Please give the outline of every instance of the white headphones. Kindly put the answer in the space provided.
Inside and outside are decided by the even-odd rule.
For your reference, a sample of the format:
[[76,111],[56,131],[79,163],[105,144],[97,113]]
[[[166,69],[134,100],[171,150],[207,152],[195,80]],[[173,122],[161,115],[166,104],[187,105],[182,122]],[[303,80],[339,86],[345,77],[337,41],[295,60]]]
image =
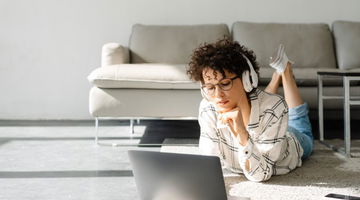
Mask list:
[[246,59],[248,66],[249,64],[250,71],[249,73],[249,70],[245,70],[242,74],[242,80],[244,89],[246,92],[250,92],[255,88],[257,88],[258,84],[258,76],[253,67],[253,66],[250,61],[246,56],[242,54],[242,56]]
[[[257,88],[258,84],[258,76],[253,67],[253,66],[250,61],[246,56],[242,54],[243,57],[245,58],[250,69],[250,73],[249,70],[245,70],[242,74],[242,81],[244,89],[246,92],[250,92],[255,88]],[[201,93],[202,97],[209,101],[206,94],[205,95],[203,91],[201,88]]]

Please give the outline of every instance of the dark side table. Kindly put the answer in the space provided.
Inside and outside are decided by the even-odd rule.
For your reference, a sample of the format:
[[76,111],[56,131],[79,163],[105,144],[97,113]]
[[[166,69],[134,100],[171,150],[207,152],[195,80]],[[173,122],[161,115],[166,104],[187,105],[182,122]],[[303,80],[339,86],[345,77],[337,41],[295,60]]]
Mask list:
[[[319,126],[320,142],[343,154],[348,157],[351,157],[351,151],[350,153],[351,144],[351,140],[350,111],[350,105],[360,105],[360,96],[355,96],[351,97],[350,90],[350,81],[360,81],[360,71],[345,70],[323,71],[317,71],[318,83],[318,108]],[[324,129],[323,124],[324,126],[323,117],[323,101],[328,99],[343,99],[344,121],[344,143],[345,151],[339,148],[335,148],[332,146],[324,142]],[[323,91],[323,79],[327,77],[337,77],[342,78],[343,84],[343,96],[324,96]]]

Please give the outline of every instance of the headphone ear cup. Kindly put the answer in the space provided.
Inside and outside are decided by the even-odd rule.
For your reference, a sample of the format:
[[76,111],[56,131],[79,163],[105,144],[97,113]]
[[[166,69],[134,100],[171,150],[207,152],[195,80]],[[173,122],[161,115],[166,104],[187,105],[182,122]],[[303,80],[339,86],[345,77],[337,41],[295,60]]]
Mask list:
[[244,89],[246,92],[250,92],[253,88],[251,83],[250,80],[250,74],[248,70],[245,70],[242,74],[242,80]]
[[[250,73],[247,69],[245,72],[246,72],[246,77],[244,77],[244,72],[242,77],[246,79],[246,83],[244,83],[244,85],[245,91],[250,92],[252,89],[257,88],[258,84],[258,78],[257,73],[256,73],[252,64],[248,58],[244,55],[242,55],[246,60],[250,70]],[[245,84],[247,84],[250,86],[245,86]],[[250,83],[250,79],[251,77],[251,81]]]

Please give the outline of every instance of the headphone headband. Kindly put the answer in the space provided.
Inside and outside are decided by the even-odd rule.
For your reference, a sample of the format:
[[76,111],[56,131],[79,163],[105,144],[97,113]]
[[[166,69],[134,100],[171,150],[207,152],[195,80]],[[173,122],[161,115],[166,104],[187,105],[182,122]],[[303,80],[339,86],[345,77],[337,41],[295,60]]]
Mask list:
[[242,55],[244,59],[245,57],[245,61],[246,60],[248,65],[250,69],[250,71],[255,71],[252,64],[248,58],[243,54]]

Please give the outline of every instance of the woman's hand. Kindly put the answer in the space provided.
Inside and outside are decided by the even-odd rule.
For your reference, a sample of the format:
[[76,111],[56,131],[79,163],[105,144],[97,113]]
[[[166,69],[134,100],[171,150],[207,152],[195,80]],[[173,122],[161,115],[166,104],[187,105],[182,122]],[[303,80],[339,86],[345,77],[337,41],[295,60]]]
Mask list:
[[245,126],[244,124],[241,110],[237,107],[235,107],[235,108],[229,111],[225,112],[220,112],[218,116],[218,120],[220,120],[223,124],[227,124],[231,130],[232,133],[240,140],[240,144],[244,146],[247,144],[248,138],[248,133],[245,128]]

